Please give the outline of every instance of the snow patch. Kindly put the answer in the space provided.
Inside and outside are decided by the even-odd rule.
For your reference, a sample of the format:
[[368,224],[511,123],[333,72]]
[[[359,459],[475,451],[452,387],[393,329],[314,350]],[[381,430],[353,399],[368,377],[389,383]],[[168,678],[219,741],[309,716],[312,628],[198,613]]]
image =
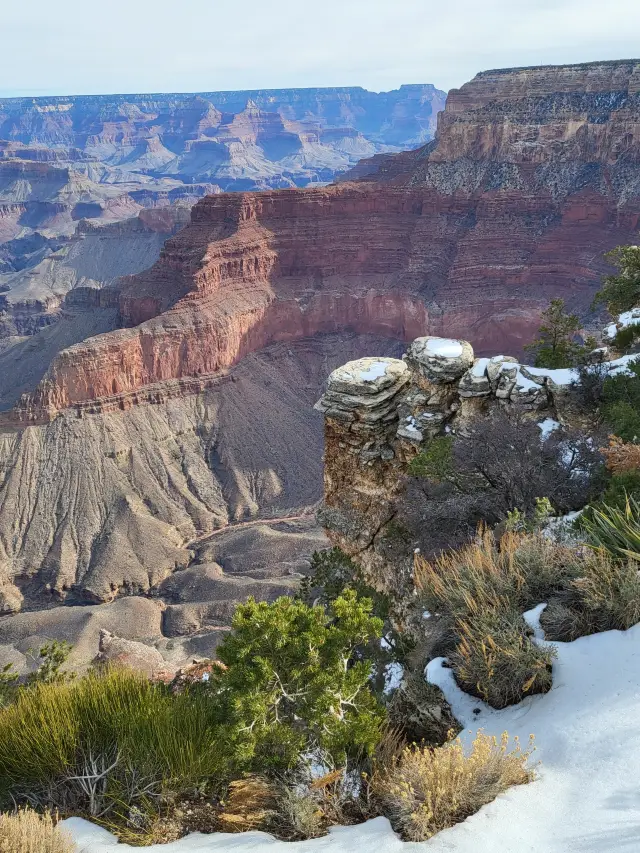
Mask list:
[[367,369],[360,372],[360,379],[366,382],[370,382],[382,377],[386,374],[387,362],[378,361],[371,364]]
[[619,315],[616,322],[609,325],[606,330],[605,335],[610,338],[614,338],[618,330],[630,326],[640,324],[640,309],[635,308]]
[[523,614],[523,618],[527,625],[532,629],[535,641],[544,642],[545,638],[544,632],[540,624],[540,617],[547,605],[546,603],[542,603]]
[[542,421],[537,424],[541,431],[541,440],[546,440],[552,432],[560,427],[560,423],[557,421],[549,417],[547,417]]
[[463,347],[459,341],[453,339],[439,338],[432,338],[427,341],[426,349],[431,354],[446,358],[457,358],[461,356],[463,351]]
[[384,685],[384,694],[388,695],[395,691],[401,684],[404,676],[404,668],[399,662],[391,662],[386,665],[384,673],[385,684]]
[[490,358],[478,358],[475,362],[471,371],[473,376],[481,378],[486,374],[488,365],[490,362]]

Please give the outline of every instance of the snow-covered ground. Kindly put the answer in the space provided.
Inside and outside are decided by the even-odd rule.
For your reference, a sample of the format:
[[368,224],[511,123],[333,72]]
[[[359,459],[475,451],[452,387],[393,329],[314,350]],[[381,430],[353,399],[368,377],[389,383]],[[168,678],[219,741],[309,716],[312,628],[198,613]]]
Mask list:
[[[478,728],[499,736],[505,729],[525,743],[533,732],[538,749],[533,760],[540,761],[539,778],[529,785],[512,789],[472,817],[422,844],[403,843],[394,835],[386,819],[378,818],[358,827],[336,828],[326,838],[294,843],[280,842],[263,833],[193,835],[172,844],[145,848],[154,853],[367,853],[585,853],[635,853],[640,850],[640,624],[627,632],[609,632],[558,645],[558,657],[554,667],[554,687],[548,695],[531,697],[517,706],[498,712],[460,691],[440,658],[428,666],[428,678],[441,685],[459,719],[467,728],[467,737]],[[117,844],[112,834],[74,817],[64,822],[76,838],[80,853],[124,853],[135,848]],[[537,608],[526,615],[534,622],[541,611]]]

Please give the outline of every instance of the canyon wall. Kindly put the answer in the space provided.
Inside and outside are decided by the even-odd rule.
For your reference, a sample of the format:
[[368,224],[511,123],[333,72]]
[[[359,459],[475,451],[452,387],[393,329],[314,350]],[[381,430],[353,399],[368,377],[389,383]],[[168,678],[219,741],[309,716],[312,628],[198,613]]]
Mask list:
[[[557,295],[585,316],[607,266],[602,253],[618,244],[636,242],[640,217],[639,173],[640,125],[636,62],[487,72],[451,95],[434,141],[416,151],[364,162],[350,180],[321,188],[211,194],[194,205],[187,226],[167,240],[155,264],[100,291],[77,286],[61,306],[61,322],[0,353],[0,564],[7,610],[19,608],[21,595],[30,602],[74,596],[96,602],[125,591],[150,593],[177,567],[192,566],[192,544],[224,524],[266,514],[280,515],[312,505],[320,494],[321,418],[310,409],[330,368],[373,351],[394,356],[400,343],[431,335],[468,340],[478,355],[519,354],[538,328],[540,311]],[[519,380],[526,397],[552,393],[551,385],[505,368],[509,398]],[[383,418],[396,443],[400,417],[380,388]],[[161,228],[162,210],[140,212],[141,228]],[[407,441],[427,409],[407,411]],[[83,225],[87,239],[96,237],[94,226]],[[146,541],[162,543],[146,554]],[[91,277],[86,256],[82,274]]]
[[481,355],[503,349],[518,354],[535,333],[541,311],[552,297],[564,297],[570,308],[585,314],[608,266],[602,255],[616,245],[636,241],[640,218],[640,102],[638,61],[486,72],[450,95],[434,141],[414,152],[377,159],[366,177],[320,189],[209,196],[194,206],[189,226],[167,242],[158,262],[149,271],[120,281],[120,313],[124,329],[77,345],[57,357],[40,387],[20,405],[16,420],[40,419],[72,405],[82,406],[105,397],[118,406],[147,386],[172,380],[201,382],[232,365],[249,352],[273,342],[330,331],[367,331],[406,341],[426,332],[468,338]]

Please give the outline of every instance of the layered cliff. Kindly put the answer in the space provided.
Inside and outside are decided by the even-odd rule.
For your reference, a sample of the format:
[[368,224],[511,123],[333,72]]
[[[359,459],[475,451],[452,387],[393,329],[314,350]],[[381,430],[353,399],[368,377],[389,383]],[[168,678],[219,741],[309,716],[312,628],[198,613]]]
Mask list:
[[[189,224],[167,241],[157,262],[147,271],[124,278],[100,293],[81,287],[62,305],[60,325],[0,354],[0,392],[3,406],[0,451],[0,558],[7,610],[52,595],[104,599],[122,592],[156,591],[176,567],[192,564],[193,543],[227,521],[268,514],[281,515],[313,504],[320,492],[321,419],[310,408],[329,369],[371,351],[395,356],[398,344],[433,334],[470,341],[478,355],[520,351],[538,327],[540,311],[552,296],[563,296],[573,309],[586,312],[606,266],[601,254],[618,244],[636,241],[640,221],[638,63],[616,63],[485,73],[451,95],[434,141],[416,152],[378,159],[359,168],[368,177],[321,188],[210,195],[194,205]],[[425,407],[402,410],[404,437],[398,437],[399,418],[393,382],[368,399],[390,432],[392,449],[430,421],[448,418],[463,388],[448,381],[446,394]],[[554,394],[552,386],[507,365],[497,379],[486,372],[467,376],[469,395],[538,404]],[[216,125],[220,116],[209,108],[205,116],[180,115],[175,122]],[[260,117],[244,116],[236,132],[259,133]],[[393,458],[388,458],[389,478],[381,467],[381,486],[394,487]],[[376,517],[363,480],[362,509]],[[348,459],[334,481],[356,469]],[[326,441],[348,442],[338,431]],[[151,539],[161,544],[153,551],[144,547]],[[176,625],[197,617],[176,615]],[[398,366],[398,382],[409,368]]]
[[552,296],[562,296],[572,308],[585,313],[607,267],[602,255],[613,246],[635,240],[640,220],[640,125],[639,62],[485,72],[451,95],[440,118],[436,141],[417,151],[378,160],[369,179],[317,189],[206,197],[193,209],[190,226],[167,243],[156,266],[120,284],[120,312],[125,330],[79,344],[59,356],[33,397],[23,401],[21,417],[45,417],[67,407],[110,397],[117,406],[145,387],[170,380],[203,382],[267,343],[344,329],[381,334],[405,341],[425,332],[468,337],[481,355],[501,349],[518,353],[535,332],[540,311]]

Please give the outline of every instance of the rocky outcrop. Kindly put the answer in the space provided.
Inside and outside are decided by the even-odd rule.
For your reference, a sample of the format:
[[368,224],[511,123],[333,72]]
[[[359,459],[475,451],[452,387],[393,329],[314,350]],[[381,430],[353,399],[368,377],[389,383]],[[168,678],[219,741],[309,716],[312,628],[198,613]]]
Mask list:
[[98,663],[129,668],[140,672],[150,678],[157,678],[165,673],[167,668],[165,660],[160,652],[154,647],[141,642],[118,637],[106,629],[100,629],[99,648],[97,659]]
[[[542,436],[545,421],[557,427],[571,417],[571,383],[576,377],[571,370],[547,370],[520,365],[514,357],[501,356],[475,359],[472,347],[467,341],[426,336],[413,341],[403,359],[384,358],[355,360],[335,370],[328,378],[327,389],[315,407],[325,415],[324,503],[318,515],[331,541],[358,560],[369,578],[382,589],[392,589],[411,579],[412,557],[388,559],[388,542],[398,524],[399,499],[406,487],[409,462],[437,436],[466,432],[477,417],[488,417],[500,409],[539,421]],[[611,370],[619,366],[617,362],[611,362]]]

